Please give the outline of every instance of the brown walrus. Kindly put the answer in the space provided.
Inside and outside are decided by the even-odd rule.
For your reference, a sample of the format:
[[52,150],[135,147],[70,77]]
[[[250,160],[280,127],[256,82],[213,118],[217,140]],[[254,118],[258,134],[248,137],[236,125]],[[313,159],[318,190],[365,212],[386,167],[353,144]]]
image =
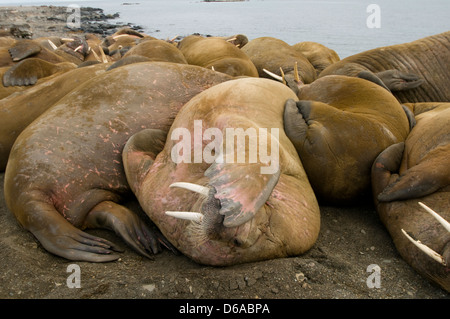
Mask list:
[[68,259],[98,262],[116,260],[119,256],[112,252],[118,248],[110,242],[84,232],[84,228],[101,227],[113,230],[131,246],[145,256],[160,249],[156,237],[135,214],[120,204],[122,200],[131,194],[123,170],[121,153],[127,139],[139,130],[153,128],[168,131],[179,109],[195,95],[212,86],[230,79],[227,75],[195,66],[171,63],[151,62],[129,65],[109,71],[86,82],[66,96],[27,127],[20,135],[12,148],[5,173],[5,199],[8,207],[23,227],[31,232],[48,251]]
[[269,77],[264,70],[269,71],[278,75],[282,75],[281,71],[287,76],[293,76],[294,69],[297,64],[297,71],[303,83],[308,84],[314,81],[317,77],[316,71],[310,62],[304,55],[282,40],[271,37],[261,37],[252,40],[242,49],[249,57],[257,69],[260,77]]
[[[405,142],[392,145],[382,152],[375,161],[372,168],[372,181],[374,198],[378,214],[389,232],[397,249],[404,260],[423,276],[438,284],[450,293],[450,223],[442,224],[422,206],[419,202],[424,204],[436,212],[445,220],[450,221],[450,103],[435,104],[433,109],[429,102],[428,105],[415,105],[421,112],[416,115],[417,125],[412,129]],[[415,239],[434,251],[426,254],[427,248],[419,249],[407,236]]]
[[369,71],[376,74],[402,103],[423,102],[450,102],[450,88],[448,84],[450,80],[450,30],[443,33],[423,38],[412,42],[377,48],[353,55],[331,65],[320,73],[320,77],[335,74],[356,76],[362,71]]
[[[61,74],[56,74],[40,80],[35,85],[24,90],[18,94],[12,94],[0,100],[0,172],[5,170],[11,148],[19,134],[33,121],[72,90],[98,75],[102,74],[110,64],[99,64],[81,69],[74,69]],[[22,87],[8,87],[11,88],[24,88]]]
[[370,195],[370,172],[372,164],[378,154],[388,146],[405,140],[410,130],[410,124],[403,108],[393,95],[386,89],[372,82],[360,78],[334,75],[320,78],[308,85],[301,86],[298,90],[298,101],[291,100],[287,101],[284,118],[286,133],[296,147],[314,190],[320,201],[337,204],[349,204],[361,199],[363,200]]
[[229,42],[225,38],[211,37],[206,37],[191,35],[178,42],[178,47],[184,55],[189,64],[201,66],[207,68],[212,68],[216,71],[228,74],[234,77],[241,76],[245,76],[258,77],[258,72],[254,65],[247,55],[240,49],[233,44]]
[[339,55],[333,50],[319,43],[310,41],[306,41],[300,42],[291,46],[296,50],[306,57],[316,70],[317,76],[327,67],[341,60],[340,59]]
[[[227,265],[297,255],[307,251],[316,241],[320,226],[319,207],[296,151],[283,131],[283,112],[286,99],[296,99],[295,94],[284,85],[271,80],[249,77],[222,83],[199,94],[189,101],[178,114],[167,136],[155,130],[144,130],[132,136],[124,148],[123,161],[129,183],[144,210],[171,243],[184,254],[199,263],[211,265]],[[229,129],[241,130],[242,135],[230,133]],[[196,194],[188,190],[193,190],[202,194]],[[247,133],[249,141],[244,141]],[[187,221],[178,218],[192,219]]]

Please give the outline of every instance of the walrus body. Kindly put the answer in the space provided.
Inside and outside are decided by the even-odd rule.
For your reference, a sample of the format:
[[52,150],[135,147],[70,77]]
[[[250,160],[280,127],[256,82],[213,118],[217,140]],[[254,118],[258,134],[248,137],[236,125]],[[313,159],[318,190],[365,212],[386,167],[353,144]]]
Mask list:
[[306,57],[316,70],[318,76],[326,67],[327,67],[341,60],[340,59],[339,55],[333,50],[319,43],[315,42],[307,41],[292,44],[292,48],[299,52]]
[[[186,104],[177,116],[168,135],[162,152],[155,151],[153,142],[160,134],[154,131],[145,130],[136,134],[128,141],[123,153],[125,171],[130,185],[144,210],[157,225],[169,241],[183,253],[197,262],[210,265],[227,265],[301,254],[313,245],[318,235],[320,225],[319,208],[315,197],[294,147],[285,134],[283,128],[283,110],[286,99],[296,99],[295,95],[289,88],[272,80],[256,78],[245,78],[222,83],[199,94]],[[249,143],[213,148],[211,141],[225,145],[235,138],[227,136],[229,128],[240,129],[246,132],[256,132],[260,139],[249,136]],[[201,196],[184,189],[173,188],[173,183],[188,182],[207,190]],[[164,215],[166,211],[193,212],[184,214],[199,216],[201,221],[187,221]],[[262,159],[261,154],[274,155],[278,147],[279,155],[268,161]],[[203,159],[191,161],[191,155],[203,153]],[[258,152],[249,145],[259,139]],[[242,162],[233,161],[235,155],[245,157]],[[189,143],[181,150],[176,147],[185,142]],[[257,152],[258,156],[254,162],[249,159]],[[270,150],[262,146],[267,140]],[[261,129],[266,129],[266,135],[261,136]],[[274,138],[274,130],[280,135]],[[178,132],[184,132],[181,139]],[[209,155],[215,158],[205,159]],[[185,160],[179,161],[181,155]]]
[[13,212],[21,225],[32,233],[48,251],[68,259],[99,262],[117,259],[118,255],[113,253],[115,246],[109,242],[86,233],[80,229],[92,227],[102,227],[113,229],[130,245],[144,255],[157,251],[156,239],[140,219],[129,210],[118,203],[130,193],[123,170],[121,154],[125,142],[133,133],[146,128],[155,128],[167,131],[180,108],[193,96],[207,88],[229,79],[226,75],[194,66],[166,63],[153,62],[124,66],[105,73],[87,82],[70,93],[25,129],[17,139],[11,152],[5,174],[5,197],[8,208]]
[[18,135],[33,121],[72,90],[91,79],[103,73],[109,64],[99,64],[81,69],[74,69],[63,74],[57,74],[40,80],[35,86],[27,88],[18,94],[12,94],[0,101],[0,170],[4,172],[11,148]]
[[[416,116],[417,123],[404,143],[394,144],[381,153],[373,164],[372,175],[373,193],[378,214],[389,232],[400,255],[415,269],[423,276],[435,282],[450,293],[450,229],[447,230],[417,202],[421,202],[433,210],[446,220],[450,222],[450,157],[450,103],[436,105],[434,109],[423,112]],[[445,265],[432,259],[410,242],[403,233],[402,229],[408,234],[440,255]]]
[[206,38],[199,36],[192,35],[185,38],[178,43],[178,47],[184,55],[189,64],[196,65],[211,69],[212,68],[216,71],[228,74],[234,77],[241,76],[245,76],[258,77],[258,72],[250,59],[243,51],[223,38],[215,38],[217,37]]
[[285,130],[287,135],[296,147],[317,197],[324,202],[346,204],[352,203],[359,199],[363,199],[370,195],[370,172],[372,164],[377,155],[388,146],[405,140],[409,131],[409,124],[408,119],[402,107],[390,92],[376,84],[360,78],[343,76],[330,76],[317,79],[311,84],[300,87],[298,97],[300,101],[296,102],[291,100],[286,103],[285,120]]
[[450,31],[411,42],[373,49],[345,58],[322,71],[319,77],[335,74],[356,76],[362,71],[369,71],[377,74],[392,91],[401,103],[424,102],[450,102],[450,59]]

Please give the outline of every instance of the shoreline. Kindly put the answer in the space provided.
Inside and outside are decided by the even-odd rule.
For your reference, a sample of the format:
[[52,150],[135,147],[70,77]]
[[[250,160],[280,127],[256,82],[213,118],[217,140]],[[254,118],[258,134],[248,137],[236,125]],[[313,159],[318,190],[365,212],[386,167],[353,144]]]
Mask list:
[[91,33],[103,38],[114,33],[121,28],[127,27],[139,32],[143,32],[143,27],[129,23],[121,23],[116,21],[120,16],[118,12],[113,13],[107,12],[100,8],[84,7],[65,5],[20,5],[18,6],[0,6],[0,35],[10,33],[14,38],[30,39],[49,36],[68,37],[82,34]]

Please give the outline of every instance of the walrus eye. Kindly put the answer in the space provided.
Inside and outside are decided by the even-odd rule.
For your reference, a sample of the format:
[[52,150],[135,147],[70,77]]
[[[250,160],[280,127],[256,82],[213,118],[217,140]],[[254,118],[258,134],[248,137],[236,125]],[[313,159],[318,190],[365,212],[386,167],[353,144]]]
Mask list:
[[[402,228],[401,230],[406,237],[416,246],[427,255],[429,256],[438,262],[445,266],[447,266],[447,265],[442,255],[439,254],[427,246],[423,244],[418,240],[415,240],[408,235]],[[450,223],[448,222],[438,214],[430,208],[424,204],[420,202],[418,202],[420,206],[421,206],[442,224],[447,231],[450,232]]]

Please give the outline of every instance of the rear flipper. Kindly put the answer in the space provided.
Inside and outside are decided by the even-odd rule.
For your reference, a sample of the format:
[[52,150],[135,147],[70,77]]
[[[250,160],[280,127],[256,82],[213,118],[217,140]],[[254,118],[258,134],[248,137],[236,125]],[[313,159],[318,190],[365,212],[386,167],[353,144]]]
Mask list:
[[[32,206],[33,214],[22,214],[26,218],[21,218],[22,224],[36,237],[46,250],[56,255],[72,260],[95,262],[106,262],[115,260],[120,257],[113,252],[122,252],[123,250],[110,241],[86,233],[74,226],[59,213],[52,204],[36,200],[29,202],[28,206]],[[111,201],[103,201],[90,210],[84,221],[83,228],[103,228],[115,231],[127,244],[143,255],[150,258],[150,254],[160,252],[160,243],[171,249],[170,245],[159,232],[154,232],[133,212],[127,208]]]
[[5,87],[14,86],[26,86],[35,84],[40,78],[47,77],[61,70],[57,65],[56,65],[37,58],[31,58],[24,60],[13,66],[6,71],[3,77],[3,84]]
[[26,221],[22,223],[39,241],[46,250],[54,254],[65,258],[71,260],[95,262],[106,262],[115,260],[120,257],[113,252],[123,251],[119,247],[107,240],[86,233],[75,227],[56,211],[53,205],[43,202],[32,202],[34,213],[26,216]]

